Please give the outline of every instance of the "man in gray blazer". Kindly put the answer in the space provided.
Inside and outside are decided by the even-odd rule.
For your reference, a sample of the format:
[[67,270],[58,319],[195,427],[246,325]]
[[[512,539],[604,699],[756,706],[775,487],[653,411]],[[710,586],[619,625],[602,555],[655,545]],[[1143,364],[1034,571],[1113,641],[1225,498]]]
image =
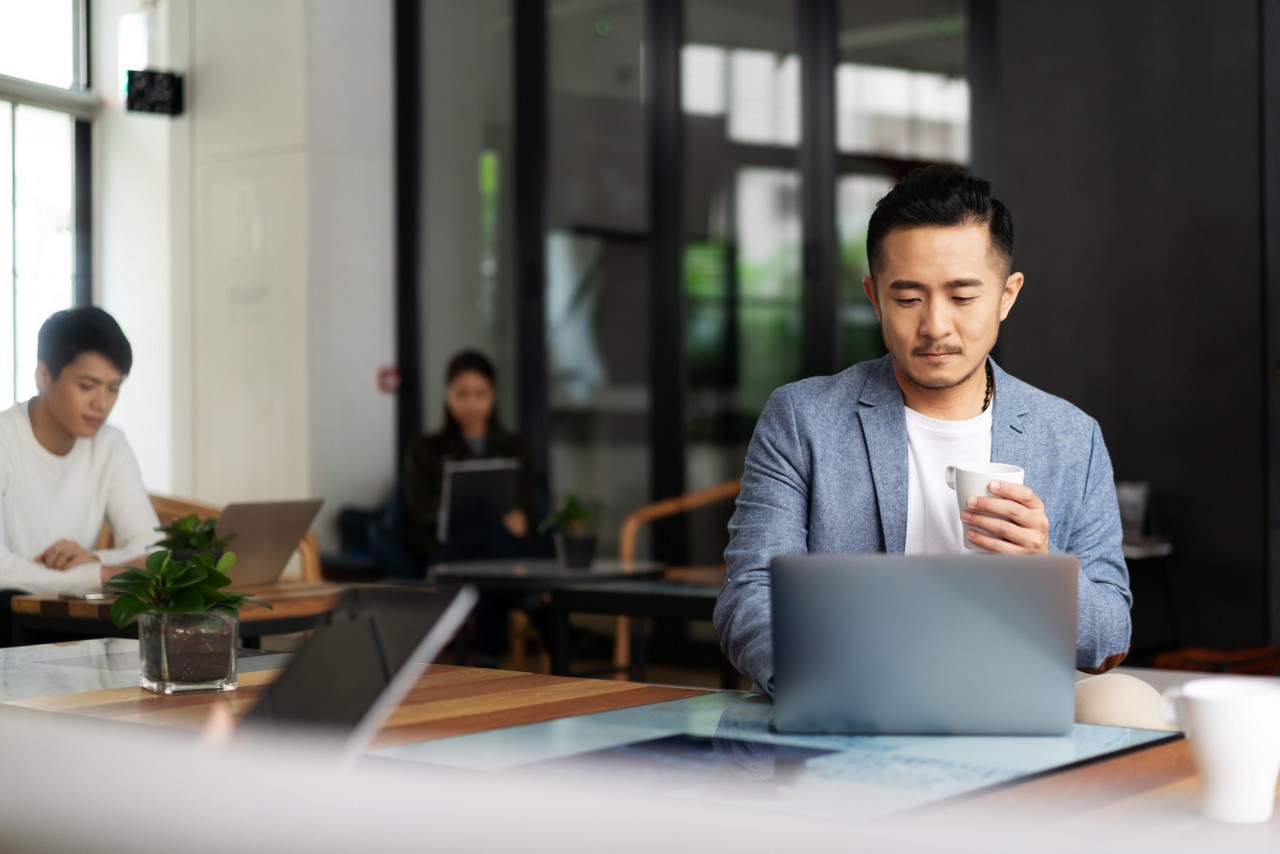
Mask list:
[[[772,694],[771,592],[768,566],[775,555],[821,552],[961,553],[963,546],[962,522],[974,527],[968,541],[992,553],[1073,553],[1080,563],[1077,668],[1099,673],[1117,664],[1129,647],[1131,601],[1111,464],[1097,423],[1073,405],[1009,376],[990,359],[990,352],[1024,282],[1012,268],[1013,228],[1008,209],[991,195],[989,184],[958,169],[930,167],[913,171],[878,203],[867,232],[870,274],[862,284],[880,320],[888,356],[852,367],[835,376],[810,378],[776,389],[761,415],[747,453],[738,505],[729,525],[728,574],[715,611],[715,629],[727,657],[762,690]],[[978,460],[1015,464],[1025,469],[1025,485],[993,481],[995,497],[979,498],[962,517],[944,481],[945,464]]]

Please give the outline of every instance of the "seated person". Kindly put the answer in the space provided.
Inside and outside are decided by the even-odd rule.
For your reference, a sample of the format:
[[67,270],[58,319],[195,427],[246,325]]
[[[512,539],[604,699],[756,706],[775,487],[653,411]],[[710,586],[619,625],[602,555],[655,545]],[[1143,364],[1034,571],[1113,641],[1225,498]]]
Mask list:
[[[158,521],[133,454],[120,430],[105,424],[133,362],[130,344],[114,319],[101,308],[85,307],[56,312],[43,324],[38,337],[37,396],[0,413],[0,588],[45,594],[95,589],[121,569],[121,564],[138,560],[155,540]],[[105,519],[117,543],[114,549],[92,552]]]
[[[727,657],[763,691],[772,694],[773,665],[769,563],[775,555],[817,552],[963,553],[962,522],[974,526],[968,542],[994,553],[1073,553],[1079,560],[1077,669],[1100,672],[1116,665],[1129,646],[1131,593],[1121,547],[1121,528],[1111,464],[1097,423],[1077,408],[1006,374],[990,357],[1000,327],[1018,299],[1024,276],[1013,268],[1011,215],[984,181],[957,169],[929,167],[911,172],[878,203],[868,225],[867,250],[870,272],[862,285],[880,321],[888,355],[829,376],[811,378],[776,389],[762,413],[749,446],[736,510],[729,524],[726,580],[715,611],[715,629]],[[947,464],[975,461],[1012,463],[1025,469],[1025,485],[993,482],[994,497],[979,498],[961,515],[943,474]]]
[[[535,518],[532,456],[523,440],[502,428],[496,410],[496,373],[490,360],[476,351],[462,351],[447,363],[443,425],[438,432],[416,438],[407,449],[403,472],[403,486],[406,515],[406,545],[423,566],[452,561],[548,556],[551,552],[542,538],[531,534]],[[446,543],[437,538],[437,518],[441,507],[444,464],[450,461],[509,458],[520,460],[518,505],[500,518],[478,523],[451,533]],[[509,597],[484,594],[476,609],[477,661],[495,665],[505,633],[505,618]]]

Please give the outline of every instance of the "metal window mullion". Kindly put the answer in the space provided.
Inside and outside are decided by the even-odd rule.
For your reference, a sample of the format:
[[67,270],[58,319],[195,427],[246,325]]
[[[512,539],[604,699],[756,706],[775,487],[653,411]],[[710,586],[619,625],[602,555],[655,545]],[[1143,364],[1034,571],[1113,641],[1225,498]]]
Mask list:
[[[684,158],[684,118],[681,102],[681,54],[684,26],[684,2],[651,0],[647,4],[646,58],[646,114],[648,149],[648,220],[650,244],[649,282],[650,297],[650,496],[656,501],[686,491],[686,424],[688,369],[685,353],[684,253],[685,227],[683,198]],[[688,561],[688,523],[683,515],[655,524],[652,534],[653,554],[674,565]]]
[[546,264],[548,125],[548,9],[546,0],[511,0],[514,22],[512,75],[514,95],[515,159],[514,169],[516,318],[517,386],[518,426],[534,457],[535,478],[546,495],[552,494],[549,446],[551,441],[546,323]]
[[831,374],[840,368],[840,271],[836,210],[835,74],[837,58],[838,13],[835,0],[798,0],[798,44],[801,60],[802,139],[799,146],[802,202],[804,372],[806,376]]
[[419,297],[419,275],[424,263],[419,251],[422,165],[423,158],[421,121],[424,109],[420,98],[424,84],[421,57],[422,42],[420,4],[414,0],[396,0],[393,9],[394,24],[395,110],[395,302],[394,311],[396,361],[400,375],[400,384],[396,399],[396,421],[395,470],[399,471],[409,442],[422,432],[423,415],[420,355],[422,343]]
[[73,147],[73,305],[81,306],[93,304],[92,248],[92,126],[89,122],[77,119],[72,124]]
[[12,387],[15,401],[18,393],[18,361],[17,336],[18,310],[17,281],[18,258],[17,249],[17,218],[16,137],[17,103],[10,103],[10,158],[9,162],[10,178],[10,214],[11,218],[9,239],[11,248],[10,284],[11,322],[11,343]]

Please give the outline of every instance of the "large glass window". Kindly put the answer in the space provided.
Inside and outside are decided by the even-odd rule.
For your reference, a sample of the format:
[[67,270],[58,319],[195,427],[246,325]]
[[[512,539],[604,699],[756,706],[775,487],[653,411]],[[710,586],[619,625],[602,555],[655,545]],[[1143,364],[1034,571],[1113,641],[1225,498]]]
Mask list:
[[645,3],[639,0],[550,0],[547,4],[548,153],[546,271],[546,320],[551,432],[550,453],[553,499],[570,491],[596,508],[601,554],[617,554],[616,536],[622,517],[649,500],[649,316],[647,171],[644,90]]
[[[801,67],[796,40],[796,4],[791,0],[756,0],[728,5],[712,0],[687,0],[681,64],[685,144],[685,355],[689,371],[687,407],[686,487],[692,491],[739,476],[746,445],[762,406],[774,388],[802,375],[802,191],[797,148],[801,133]],[[720,562],[728,504],[689,516],[689,563],[713,565]]]
[[512,102],[512,0],[431,0],[423,5],[424,132],[421,192],[424,206],[422,253],[424,284],[421,292],[424,380],[424,428],[431,433],[441,428],[445,364],[460,349],[480,349],[493,360],[498,374],[499,413],[506,429],[517,428],[517,377],[514,266],[511,262],[514,218],[512,203],[514,148]]
[[861,280],[868,274],[865,247],[866,226],[875,204],[907,170],[923,163],[967,164],[969,157],[969,89],[965,73],[965,3],[961,0],[842,0],[840,7],[839,57],[836,72],[836,140],[841,174],[836,185],[837,222],[841,259],[841,328],[844,363],[851,364],[884,354],[878,321],[864,293]]
[[[39,105],[39,93],[25,92],[21,99],[6,96],[0,87],[0,407],[35,394],[36,336],[46,316],[75,302],[76,196],[75,118],[64,111]],[[66,89],[79,89],[80,61],[79,2],[30,3],[19,0],[0,0],[0,75]]]
[[77,31],[81,5],[79,0],[0,0],[0,75],[19,78],[60,88],[72,88],[80,85],[79,68],[80,42]]
[[13,336],[13,399],[24,399],[35,394],[36,338],[41,323],[53,312],[71,305],[74,299],[74,191],[73,120],[63,114],[19,104],[11,110],[13,179],[9,204],[12,220],[8,253],[10,261],[9,293],[0,295],[0,300],[7,296],[11,309]]

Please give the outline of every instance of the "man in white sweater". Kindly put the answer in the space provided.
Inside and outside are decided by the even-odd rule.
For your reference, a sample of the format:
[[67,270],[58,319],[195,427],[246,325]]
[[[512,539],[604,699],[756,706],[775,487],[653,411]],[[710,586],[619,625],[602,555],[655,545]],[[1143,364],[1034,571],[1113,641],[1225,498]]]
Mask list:
[[[81,592],[97,588],[127,563],[136,561],[158,537],[155,530],[159,523],[141,478],[139,467],[121,431],[105,424],[132,364],[131,346],[113,317],[98,307],[85,307],[56,312],[42,326],[38,339],[37,396],[0,413],[0,588],[38,593]],[[93,551],[104,520],[110,525],[117,548]]]

